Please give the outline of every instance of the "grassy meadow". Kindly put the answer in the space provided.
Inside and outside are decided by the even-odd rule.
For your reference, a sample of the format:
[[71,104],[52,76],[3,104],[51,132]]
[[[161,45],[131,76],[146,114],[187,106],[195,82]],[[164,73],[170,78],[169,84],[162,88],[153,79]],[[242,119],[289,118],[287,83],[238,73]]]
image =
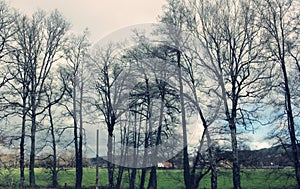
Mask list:
[[[242,172],[241,182],[244,189],[269,189],[267,188],[279,189],[283,188],[288,189],[296,188],[296,182],[292,175],[293,175],[292,169],[280,169],[276,170],[266,169],[244,169]],[[183,170],[173,170],[163,169],[157,171],[158,181],[158,189],[179,189],[184,188],[183,174]],[[18,170],[0,170],[0,188],[9,188],[5,186],[11,185],[14,189],[17,185],[18,181]],[[58,175],[58,181],[61,188],[64,188],[65,184],[68,188],[72,188],[75,184],[75,169],[69,169],[67,170],[61,170]],[[218,173],[218,188],[223,189],[228,189],[232,188],[232,179],[231,170],[221,169]],[[39,187],[48,188],[51,184],[51,175],[48,169],[36,169],[36,183]],[[95,185],[95,168],[84,168],[83,181],[83,188],[93,188]],[[100,186],[107,186],[108,183],[107,178],[107,169],[99,169],[99,178]],[[206,189],[210,188],[210,178],[208,174],[201,182],[200,189]],[[122,186],[122,188],[128,188],[129,179],[128,175],[128,171],[124,171]],[[140,172],[137,173],[137,183],[139,183]],[[26,172],[26,179],[28,179],[28,169]],[[28,184],[28,180],[26,180],[26,184]]]

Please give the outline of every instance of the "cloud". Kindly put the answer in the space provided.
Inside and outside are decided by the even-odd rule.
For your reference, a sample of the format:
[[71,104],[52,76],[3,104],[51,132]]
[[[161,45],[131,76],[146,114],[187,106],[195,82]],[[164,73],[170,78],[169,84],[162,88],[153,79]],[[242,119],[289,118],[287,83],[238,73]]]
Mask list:
[[268,148],[272,146],[268,141],[253,141],[255,142],[251,142],[250,145],[251,150],[260,150],[258,149]]

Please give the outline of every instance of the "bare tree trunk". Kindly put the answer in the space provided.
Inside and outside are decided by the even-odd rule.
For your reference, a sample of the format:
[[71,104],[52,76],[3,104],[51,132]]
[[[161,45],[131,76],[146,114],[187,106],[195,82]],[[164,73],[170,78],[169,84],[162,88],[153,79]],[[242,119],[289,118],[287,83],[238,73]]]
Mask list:
[[81,188],[80,181],[80,171],[79,152],[78,135],[78,130],[77,132],[78,127],[77,116],[77,100],[76,102],[77,96],[77,88],[76,90],[77,82],[77,77],[75,74],[73,78],[74,79],[73,84],[73,115],[74,133],[74,139],[75,151],[75,155],[76,173],[76,180],[75,187],[76,189],[80,189]]
[[[149,92],[150,94],[149,80],[147,77],[146,73],[145,75],[146,93],[146,103],[147,107],[146,122],[145,126],[146,125],[144,137],[145,137],[144,145],[143,160],[142,167],[142,171],[140,180],[140,184],[139,189],[144,189],[145,187],[146,176],[147,172],[147,168],[145,168],[147,159],[148,157],[149,136],[149,132],[150,134],[152,129],[151,126],[151,98]],[[148,127],[149,124],[149,129]]]
[[145,136],[145,140],[143,157],[143,161],[142,166],[143,164],[142,171],[140,180],[140,184],[139,189],[144,189],[145,185],[146,178],[147,168],[145,168],[146,162],[148,155],[147,151],[149,139],[149,135],[148,137],[149,134],[147,132],[147,127],[146,129]]
[[[121,166],[119,166],[117,181],[115,188],[118,189],[120,189],[123,175],[124,169],[125,168],[121,165],[124,165],[125,160],[126,152],[125,153],[127,146],[126,139],[126,126],[124,126],[122,130],[122,128],[120,129],[121,135],[121,147],[120,164]],[[125,145],[126,147],[124,147]]]
[[35,125],[31,127],[33,127],[31,130],[31,147],[30,156],[29,173],[29,178],[30,186],[33,187],[35,186],[35,174],[34,170],[35,166],[35,136],[36,132],[35,119],[34,117],[32,120],[32,124]]
[[191,188],[190,173],[189,161],[188,152],[187,133],[186,122],[186,117],[184,103],[184,97],[183,86],[181,68],[181,53],[178,49],[177,51],[178,76],[180,87],[180,96],[181,114],[182,123],[183,137],[183,156],[184,174],[184,180],[186,188],[186,189],[190,189]]
[[[137,125],[139,121],[139,130],[141,129],[141,119],[138,119],[138,116],[135,112],[134,114],[134,125],[133,146],[134,144],[133,153],[133,158],[132,167],[131,177],[130,181],[129,188],[135,188],[136,177],[137,157],[138,152],[139,134],[137,137]],[[135,111],[138,112],[137,108],[135,108]]]
[[226,100],[225,91],[225,86],[222,79],[221,89],[222,87],[223,98],[225,105],[225,110],[227,119],[229,124],[231,139],[232,159],[233,168],[232,166],[233,176],[233,184],[235,189],[241,189],[240,172],[240,168],[239,157],[237,141],[236,125],[234,120],[236,119],[236,108],[235,108],[237,103],[235,102],[233,102],[233,109],[231,115],[230,117],[230,115],[228,105]]
[[142,171],[141,176],[139,189],[144,189],[145,185],[146,178],[147,168],[142,168]]
[[96,179],[95,186],[96,184],[96,189],[98,189],[99,185],[99,129],[97,129],[96,140]]
[[129,188],[135,188],[136,174],[136,170],[137,172],[136,168],[132,168],[131,175],[130,179]]
[[25,183],[25,176],[24,172],[25,166],[25,158],[24,154],[25,148],[24,150],[25,142],[25,137],[26,121],[26,107],[25,109],[24,104],[26,100],[23,99],[23,103],[22,118],[21,138],[20,145],[20,188],[23,188]]
[[146,178],[147,168],[145,168],[146,164],[146,162],[148,155],[147,151],[149,139],[147,126],[147,122],[146,125],[145,139],[144,144],[144,151],[143,156],[142,171],[140,180],[140,184],[139,189],[144,189],[145,185]]
[[148,130],[146,127],[145,138],[145,139],[143,158],[143,162],[142,166],[143,164],[142,171],[140,180],[140,184],[139,189],[144,189],[145,185],[146,178],[147,168],[145,168],[146,164],[146,162],[148,155],[147,149],[148,147],[149,138],[148,134],[149,136],[148,132],[147,134]]
[[[157,156],[158,152],[158,148],[161,142],[161,136],[162,128],[164,113],[164,112],[165,94],[166,90],[164,85],[162,89],[159,82],[158,84],[160,92],[161,99],[160,110],[160,114],[157,133],[156,138],[156,143],[155,148],[153,154],[151,154],[153,157],[153,161],[155,164]],[[148,189],[156,189],[157,187],[157,175],[156,173],[157,165],[153,165],[151,168],[149,183],[148,185]]]
[[115,188],[118,189],[120,189],[123,175],[124,169],[124,167],[120,166],[119,167],[117,181]]
[[58,186],[57,169],[57,158],[56,143],[56,139],[55,135],[53,119],[52,115],[51,104],[48,109],[48,111],[50,122],[50,126],[52,142],[53,155],[52,172],[52,186],[55,188],[59,187]]
[[291,102],[291,97],[290,93],[289,84],[284,58],[282,58],[281,63],[282,72],[284,77],[284,84],[286,104],[286,108],[288,119],[288,128],[291,142],[292,150],[292,154],[294,165],[296,178],[298,186],[299,189],[300,187],[300,164],[298,154],[297,140],[296,136],[294,120],[292,107]]
[[[83,145],[83,91],[84,82],[81,78],[80,89],[79,106],[79,122],[80,126],[79,133],[79,139],[78,156],[78,173],[78,177],[76,181],[76,186],[80,188],[81,188],[82,183],[83,171],[83,163],[82,165],[83,159],[82,149]],[[83,74],[82,72],[81,77]]]
[[107,146],[108,152],[107,150],[108,162],[107,161],[108,168],[107,166],[108,170],[108,174],[109,188],[112,189],[114,188],[114,166],[112,162],[113,158],[113,153],[112,155],[113,147],[113,131],[111,130],[109,130],[108,135],[108,141]]
[[211,189],[217,189],[217,172],[216,161],[213,151],[213,149],[210,135],[207,129],[206,135],[208,146],[208,151],[209,159],[211,170]]
[[[201,178],[203,177],[202,174],[197,177],[196,176],[196,170],[197,164],[201,155],[200,153],[201,153],[200,151],[203,145],[204,142],[203,137],[204,139],[203,135],[202,138],[200,142],[200,144],[197,151],[196,156],[194,160],[192,170],[191,169],[190,179],[192,183],[191,186],[192,189],[198,189],[200,184]],[[204,134],[205,130],[203,133]]]
[[236,128],[234,123],[232,123],[230,124],[231,136],[232,153],[233,161],[233,181],[234,187],[235,189],[239,189],[241,188],[240,177],[240,168],[239,159],[238,150],[237,141],[236,132]]
[[157,187],[157,177],[156,170],[156,166],[152,166],[151,168],[149,181],[148,185],[148,189],[156,189]]
[[[20,150],[20,161],[19,159],[20,165],[20,188],[23,188],[25,183],[25,148],[24,150],[25,144],[26,124],[26,119],[27,113],[28,111],[26,107],[28,94],[27,89],[26,82],[23,81],[22,94],[22,124],[21,133]],[[24,80],[26,75],[27,75],[25,71],[24,72]]]
[[35,174],[34,170],[35,166],[35,145],[36,125],[36,96],[35,91],[34,89],[36,85],[34,84],[32,85],[31,100],[31,109],[32,107],[31,116],[31,124],[32,122],[31,129],[31,146],[30,155],[29,172],[29,178],[30,186],[33,187],[36,185],[35,180]]

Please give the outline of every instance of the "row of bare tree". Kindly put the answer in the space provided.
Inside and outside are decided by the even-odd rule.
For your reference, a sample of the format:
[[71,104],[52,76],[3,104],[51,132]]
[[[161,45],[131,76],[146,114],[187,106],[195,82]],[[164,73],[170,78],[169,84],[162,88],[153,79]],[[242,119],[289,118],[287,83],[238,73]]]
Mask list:
[[[220,103],[218,119],[223,119],[225,126],[229,128],[232,154],[233,185],[236,189],[241,188],[239,155],[238,150],[238,134],[244,130],[253,129],[267,120],[266,115],[270,110],[268,104],[277,108],[280,107],[281,112],[273,112],[274,118],[268,121],[273,124],[279,119],[283,124],[280,130],[275,131],[278,139],[289,138],[289,141],[283,141],[290,144],[292,148],[291,156],[294,163],[295,177],[299,187],[300,183],[299,146],[298,148],[296,117],[299,89],[299,1],[279,1],[275,0],[255,1],[232,0],[218,1],[207,1],[203,0],[183,2],[174,0],[169,2],[161,19],[164,27],[161,31],[166,35],[168,46],[172,46],[185,57],[182,66],[188,76],[184,79],[192,94],[187,97],[187,101],[191,100],[201,119],[204,130],[209,130],[209,114],[203,105],[207,98]],[[191,175],[187,165],[184,174],[186,188],[195,188],[193,170]],[[212,175],[212,188],[216,188],[216,177],[214,173],[215,162],[211,162]],[[206,135],[209,147],[211,142],[209,131]],[[201,95],[197,90],[206,92],[208,96]],[[285,129],[285,137],[278,135]],[[259,117],[260,111],[264,111],[264,115]],[[197,84],[199,76],[202,80]],[[184,129],[184,118],[182,122]],[[211,161],[215,159],[211,156]]]
[[[0,100],[2,130],[1,134],[4,141],[14,145],[18,142],[20,157],[20,187],[24,187],[25,175],[25,156],[28,150],[30,155],[29,172],[30,187],[35,185],[35,160],[41,152],[50,151],[53,187],[58,187],[57,179],[59,154],[72,144],[75,152],[76,168],[76,188],[81,188],[83,172],[82,168],[85,125],[104,124],[106,129],[101,131],[102,135],[107,135],[108,180],[110,188],[120,188],[125,167],[129,168],[130,188],[136,188],[137,169],[141,169],[139,188],[145,188],[146,178],[149,173],[148,188],[157,188],[157,164],[171,159],[178,154],[182,154],[182,162],[184,170],[184,182],[187,189],[198,188],[204,175],[211,172],[211,188],[217,188],[217,168],[219,159],[217,154],[220,147],[229,144],[232,156],[233,185],[235,189],[241,188],[239,150],[242,139],[249,131],[255,132],[258,127],[270,127],[272,143],[278,142],[291,145],[296,179],[300,188],[300,172],[298,139],[299,89],[300,59],[299,32],[299,0],[293,0],[228,0],[214,1],[204,0],[192,1],[168,0],[151,37],[138,32],[134,33],[134,45],[114,44],[91,46],[88,37],[88,31],[76,36],[69,31],[70,25],[57,10],[49,13],[39,11],[30,16],[22,14],[8,7],[4,1],[0,1],[0,65],[1,69]],[[189,132],[198,134],[195,142]],[[195,149],[192,153],[192,145]]]

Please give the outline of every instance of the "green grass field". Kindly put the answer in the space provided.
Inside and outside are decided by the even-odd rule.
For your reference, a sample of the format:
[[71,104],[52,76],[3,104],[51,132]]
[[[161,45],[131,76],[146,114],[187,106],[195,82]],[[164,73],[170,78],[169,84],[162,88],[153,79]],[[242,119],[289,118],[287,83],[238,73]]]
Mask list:
[[[267,188],[279,189],[283,188],[285,189],[292,188],[296,188],[296,182],[292,175],[294,174],[291,169],[272,170],[268,169],[244,169],[242,172],[242,185],[243,189],[269,189]],[[158,189],[179,189],[184,188],[183,175],[182,170],[158,170]],[[16,188],[16,184],[18,181],[18,170],[13,170],[9,171],[0,169],[0,186],[14,185]],[[58,175],[59,179],[59,184],[62,188],[66,185],[71,189],[75,184],[75,169],[61,170]],[[223,189],[228,189],[232,188],[232,181],[231,170],[219,170],[218,175],[218,188]],[[38,186],[46,188],[51,185],[51,176],[48,170],[42,169],[36,169],[36,182]],[[88,188],[92,188],[95,184],[95,168],[85,168],[83,178],[83,187]],[[107,186],[108,183],[107,178],[107,169],[100,169],[99,173],[100,185],[103,186]],[[210,179],[208,174],[201,182],[200,189],[210,188]],[[128,171],[125,171],[124,174],[122,186],[124,188],[128,188],[128,184],[129,180],[128,175]],[[137,177],[137,183],[139,183],[140,172],[138,172]],[[26,172],[26,178],[28,178],[28,169]],[[27,185],[29,180],[26,180]]]

